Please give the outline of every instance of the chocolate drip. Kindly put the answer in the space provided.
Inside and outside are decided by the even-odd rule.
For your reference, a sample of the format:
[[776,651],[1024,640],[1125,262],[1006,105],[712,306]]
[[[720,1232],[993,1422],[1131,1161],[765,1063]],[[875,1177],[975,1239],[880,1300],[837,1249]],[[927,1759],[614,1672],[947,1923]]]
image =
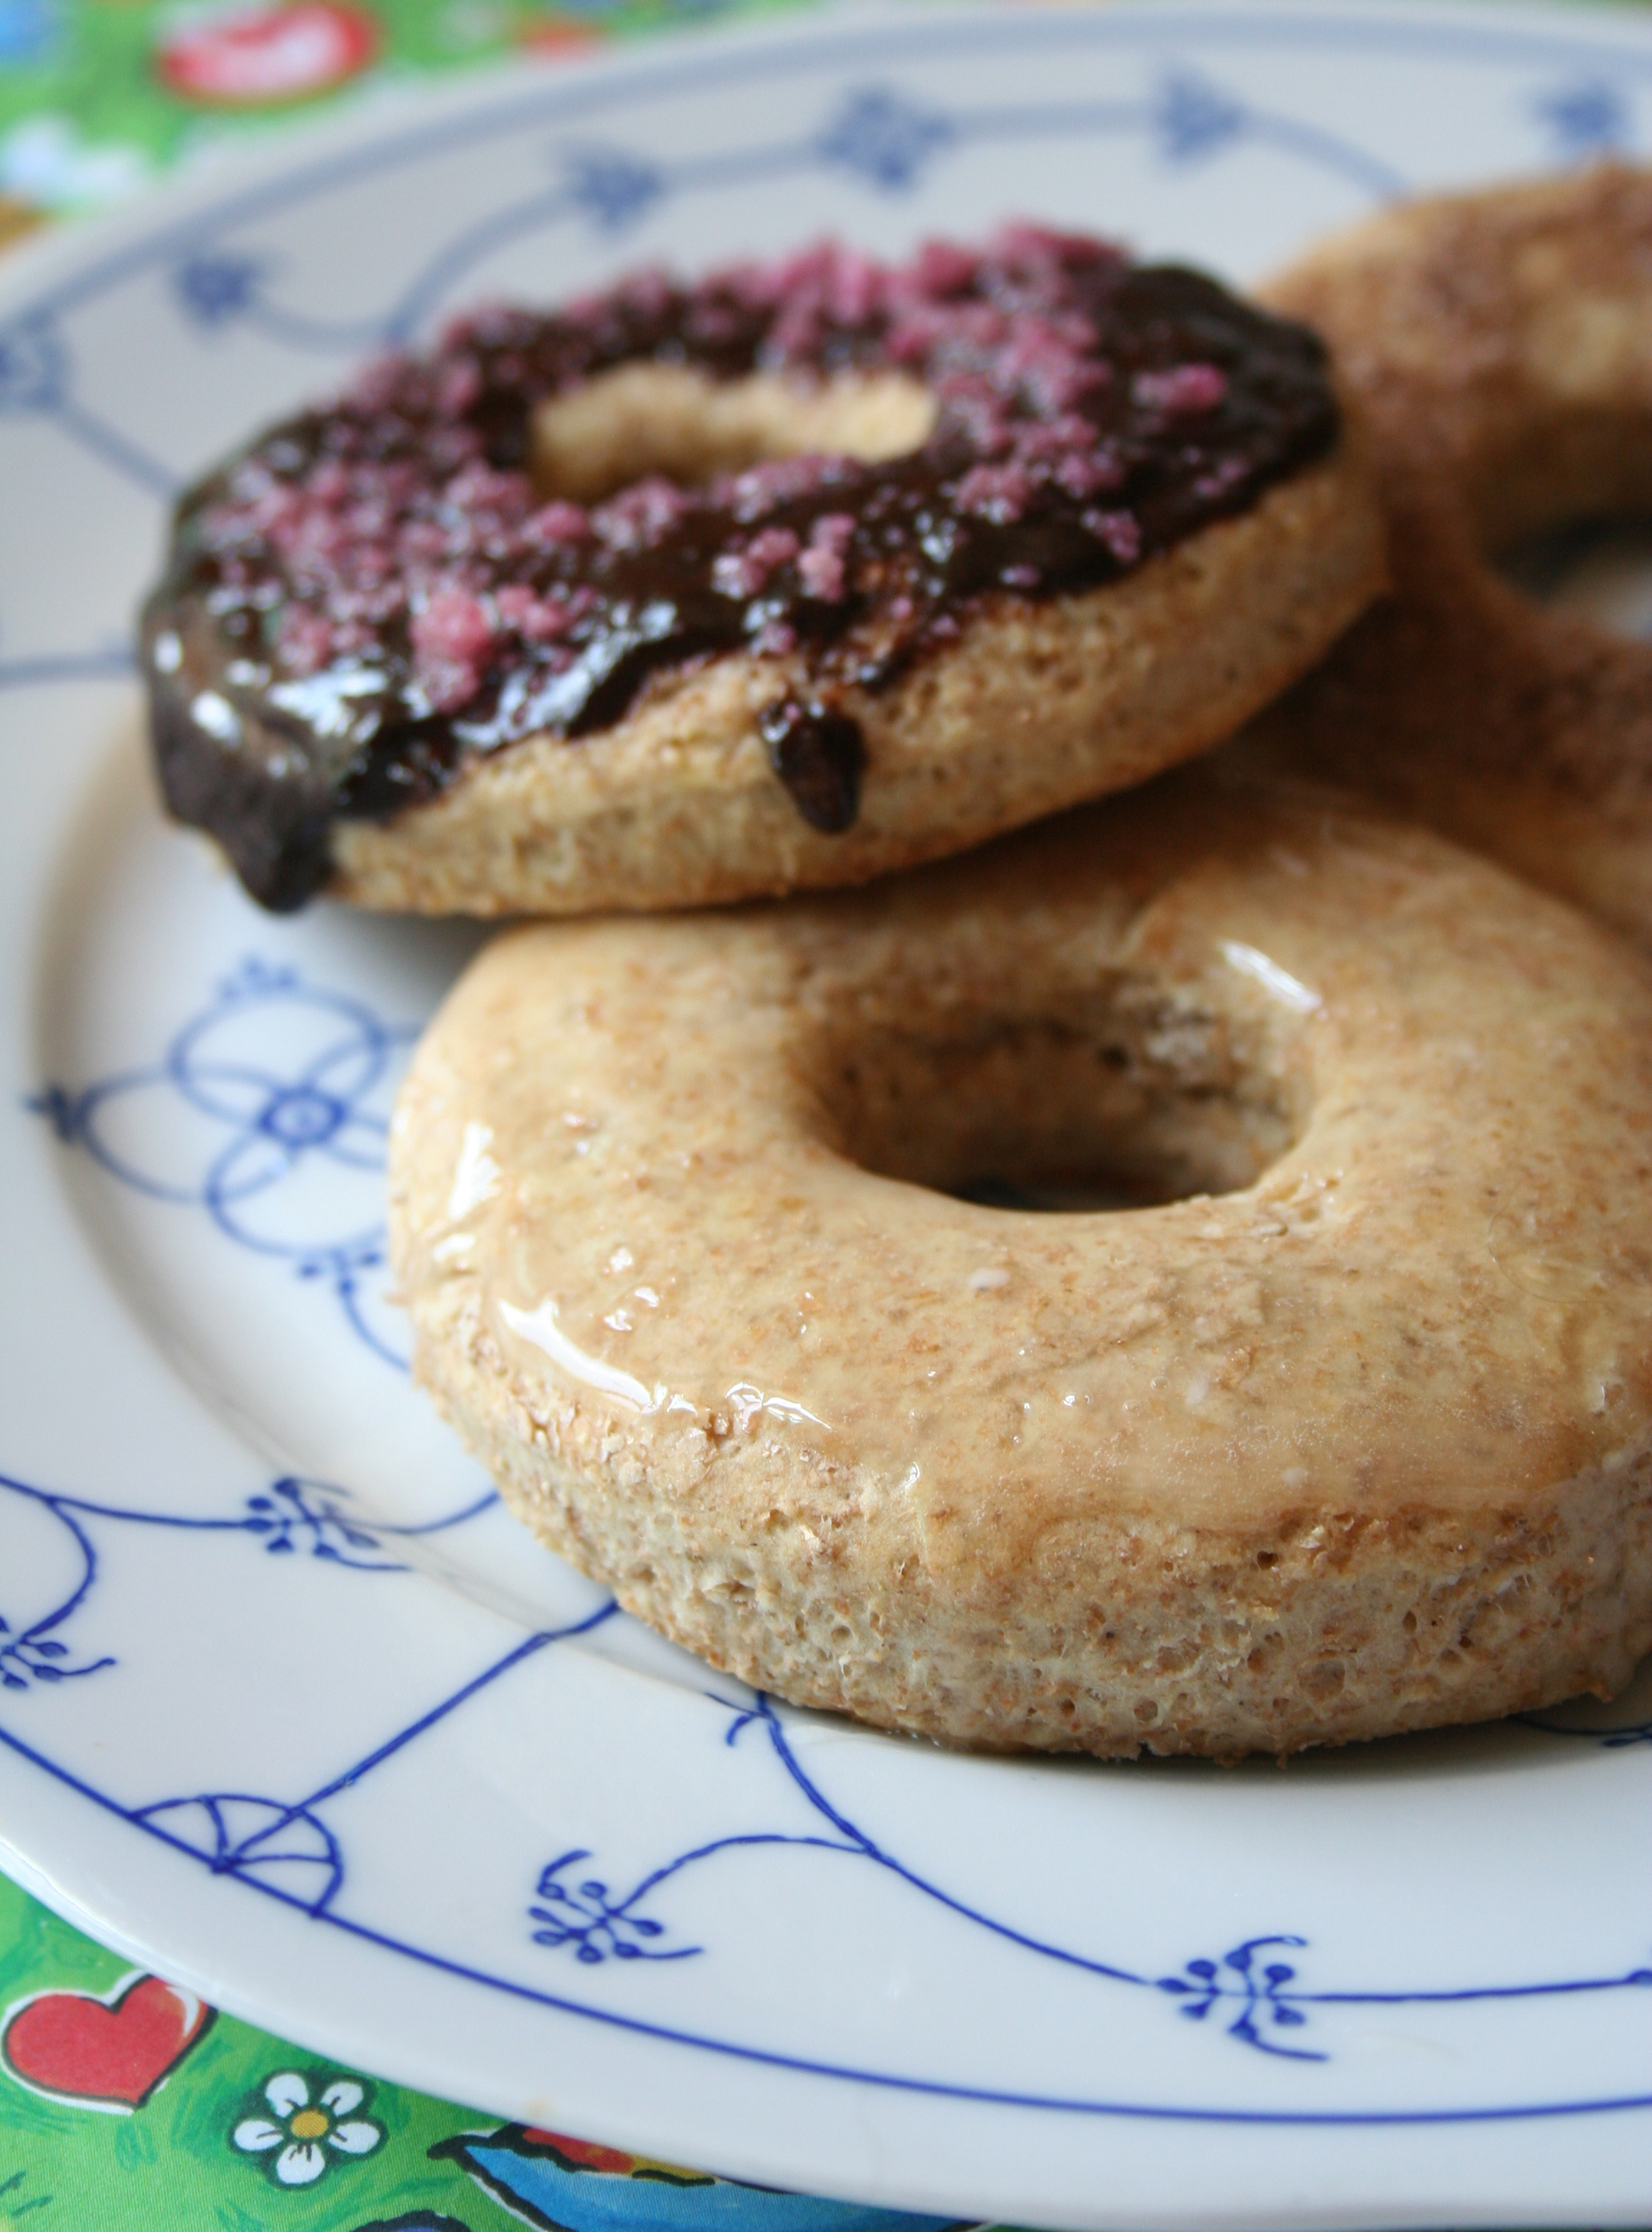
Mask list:
[[787,698],[766,706],[760,718],[760,728],[768,747],[771,764],[807,824],[824,834],[838,834],[852,827],[858,816],[865,752],[860,725],[850,717],[813,703],[805,705]]
[[[278,426],[185,498],[145,629],[158,762],[172,813],[213,831],[263,905],[296,907],[326,880],[328,824],[340,817],[385,821],[436,795],[474,762],[534,732],[579,739],[621,719],[657,672],[741,649],[776,655],[807,682],[763,717],[773,766],[811,827],[841,831],[856,818],[865,747],[838,693],[880,691],[958,633],[967,607],[993,594],[1043,598],[1098,586],[1258,496],[1330,448],[1338,426],[1320,345],[1305,329],[1266,316],[1192,271],[1132,268],[1105,245],[1019,230],[979,254],[933,245],[899,273],[828,250],[781,269],[740,269],[686,289],[651,273],[553,317],[499,309],[455,328],[435,354],[373,367],[337,406]],[[609,367],[638,360],[700,369],[719,380],[768,370],[807,380],[896,365],[928,382],[938,404],[935,431],[919,451],[877,465],[844,457],[778,459],[691,490],[647,479],[592,510],[544,496],[527,475],[534,406]]]

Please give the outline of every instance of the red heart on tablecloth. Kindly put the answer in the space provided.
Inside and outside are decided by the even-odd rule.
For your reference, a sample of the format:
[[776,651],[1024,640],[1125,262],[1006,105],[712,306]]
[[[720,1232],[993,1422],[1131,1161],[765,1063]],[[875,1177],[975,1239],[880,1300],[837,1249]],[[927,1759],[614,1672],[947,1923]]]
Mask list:
[[0,2051],[11,2072],[29,2086],[89,2105],[131,2110],[142,2105],[178,2064],[210,2025],[214,2011],[189,1992],[151,1975],[126,1979],[106,1999],[73,1991],[46,1991],[19,2004],[10,2014],[0,2042]]
[[275,5],[245,5],[192,14],[167,30],[156,53],[159,74],[172,90],[191,99],[235,107],[257,107],[288,101],[334,87],[367,66],[380,42],[378,19],[367,10],[337,0],[279,0]]

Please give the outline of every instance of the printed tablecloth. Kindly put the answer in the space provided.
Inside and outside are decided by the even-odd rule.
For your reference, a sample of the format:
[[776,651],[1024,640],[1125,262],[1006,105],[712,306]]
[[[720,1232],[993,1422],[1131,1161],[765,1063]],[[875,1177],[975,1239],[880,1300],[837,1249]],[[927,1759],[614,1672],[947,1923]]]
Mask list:
[[174,166],[201,162],[235,140],[452,68],[519,54],[571,54],[665,27],[772,12],[790,0],[0,0],[0,239],[48,217],[97,211],[126,198]]
[[521,2224],[572,2232],[938,2232],[938,2221],[763,2190],[448,2105],[326,2061],[205,2006],[185,1989],[134,1969],[0,1878],[0,2225],[27,2224],[29,2232],[499,2232]]

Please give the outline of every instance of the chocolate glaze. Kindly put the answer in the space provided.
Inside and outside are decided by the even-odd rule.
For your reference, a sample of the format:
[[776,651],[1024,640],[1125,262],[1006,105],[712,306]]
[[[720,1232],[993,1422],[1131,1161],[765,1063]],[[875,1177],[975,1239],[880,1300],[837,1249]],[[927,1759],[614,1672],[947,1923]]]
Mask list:
[[853,717],[813,702],[806,704],[788,697],[767,704],[759,717],[759,727],[769,749],[770,762],[807,823],[826,834],[849,828],[857,818],[865,761],[864,735]]
[[[325,881],[335,818],[385,820],[441,791],[476,761],[536,731],[577,739],[622,718],[656,672],[737,649],[775,655],[779,688],[761,723],[776,773],[812,827],[843,830],[858,812],[865,748],[843,694],[879,691],[957,634],[968,607],[992,594],[1042,598],[1098,586],[1257,496],[1331,448],[1338,422],[1318,341],[1180,268],[1135,268],[1105,244],[1014,227],[977,252],[933,243],[897,270],[829,246],[778,265],[735,267],[688,288],[651,271],[551,316],[502,308],[456,324],[432,354],[374,365],[337,404],[276,426],[185,496],[144,632],[157,758],[171,811],[216,834],[253,895],[272,909],[299,906]],[[534,406],[609,367],[638,359],[699,368],[719,380],[764,370],[806,381],[893,367],[926,382],[936,401],[935,429],[920,450],[881,464],[818,456],[769,461],[692,490],[648,478],[589,510],[536,489],[528,470]]]

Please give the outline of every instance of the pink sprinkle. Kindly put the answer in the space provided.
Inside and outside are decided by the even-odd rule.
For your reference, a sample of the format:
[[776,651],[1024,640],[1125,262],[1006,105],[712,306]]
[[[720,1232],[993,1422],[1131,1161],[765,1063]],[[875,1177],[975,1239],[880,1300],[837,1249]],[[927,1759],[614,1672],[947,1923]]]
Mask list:
[[664,266],[645,267],[630,276],[619,289],[619,300],[643,317],[663,315],[670,310],[675,295],[671,273]]
[[348,561],[349,549],[347,533],[337,513],[323,508],[301,512],[272,529],[270,541],[295,575],[312,574],[325,583]]
[[277,542],[290,533],[301,512],[301,499],[297,491],[288,484],[276,483],[259,490],[249,504],[244,523],[256,534],[267,535]]
[[465,463],[441,491],[443,503],[476,528],[496,529],[502,525],[515,526],[524,519],[534,502],[532,485],[522,472],[499,472],[480,457]]
[[[356,587],[366,592],[377,589],[389,580],[396,566],[396,552],[388,541],[371,538],[376,530],[370,529],[354,547],[353,573]],[[379,529],[383,529],[381,522],[375,524]]]
[[973,282],[978,268],[978,257],[959,244],[938,239],[923,241],[905,276],[911,291],[921,299],[937,301],[959,293]]
[[1084,320],[1040,317],[1028,314],[995,352],[991,372],[994,383],[1007,394],[1021,394],[1040,413],[1048,416],[1071,410],[1081,399],[1107,383],[1107,369],[1095,360],[1096,336]]
[[500,347],[514,339],[521,342],[530,339],[534,327],[532,314],[509,302],[481,302],[447,323],[438,335],[438,350],[444,354],[461,350],[474,342],[488,347]]
[[367,583],[337,593],[331,600],[332,618],[340,622],[379,624],[399,612],[405,602],[405,592],[399,579],[385,579],[376,583]]
[[1209,471],[1200,477],[1193,484],[1195,495],[1208,500],[1223,497],[1246,479],[1248,468],[1243,457],[1229,457],[1221,460]]
[[400,580],[386,581],[380,589],[363,600],[361,617],[376,626],[394,617],[404,609],[407,602],[406,588]]
[[456,710],[473,697],[481,685],[484,663],[496,641],[495,627],[479,600],[458,588],[438,590],[413,620],[411,630],[418,681],[432,709],[440,714]]
[[777,527],[762,529],[744,548],[731,548],[720,553],[712,566],[713,585],[724,595],[743,600],[759,594],[776,571],[796,556],[800,548],[798,536],[789,529]]
[[1066,413],[1045,421],[1033,420],[1018,427],[1015,438],[1015,455],[1022,463],[1053,461],[1073,451],[1089,449],[1096,441],[1096,429],[1092,421],[1077,413]]
[[849,484],[861,476],[859,468],[846,458],[802,452],[793,457],[767,462],[714,483],[707,493],[714,505],[727,506],[741,523],[749,523],[762,518],[782,503],[827,486]]
[[1133,515],[1128,510],[1087,510],[1083,516],[1083,525],[1108,548],[1115,559],[1123,566],[1135,565],[1141,555],[1141,528]]
[[1160,411],[1171,417],[1199,415],[1214,408],[1224,399],[1229,386],[1226,373],[1215,364],[1187,363],[1160,372],[1146,372],[1137,374],[1131,385],[1132,401],[1143,408]]
[[467,663],[440,660],[419,661],[417,670],[418,680],[431,710],[439,715],[458,711],[475,696],[482,678],[477,668]]
[[797,535],[787,528],[774,527],[762,529],[753,540],[749,547],[749,555],[772,572],[795,557],[800,547]]
[[412,561],[433,560],[441,555],[446,547],[447,534],[439,522],[431,519],[416,517],[407,522],[399,530],[399,547],[405,559]]
[[884,343],[884,353],[895,365],[918,365],[926,361],[946,328],[946,313],[936,306],[926,302],[915,305],[894,320],[886,332]]
[[512,627],[520,627],[538,602],[534,589],[527,583],[509,583],[501,587],[496,594],[495,603],[501,618]]
[[719,594],[733,600],[743,600],[755,594],[761,583],[761,573],[752,564],[744,550],[729,549],[719,553],[713,561],[711,571],[712,585]]
[[1013,524],[1023,516],[1033,490],[1030,475],[1020,466],[1013,464],[1006,465],[981,464],[972,469],[956,485],[955,498],[958,509],[1000,525]]
[[659,477],[651,477],[631,485],[589,516],[594,532],[612,548],[626,553],[648,548],[663,538],[690,507],[690,497],[673,483]]
[[483,383],[481,370],[475,358],[467,354],[450,359],[441,369],[437,387],[437,407],[445,415],[458,417],[472,407],[482,394]]
[[502,619],[526,641],[539,645],[553,643],[567,633],[577,614],[571,599],[555,590],[541,597],[528,584],[514,583],[502,586],[496,594],[495,603]]
[[478,457],[482,449],[481,437],[468,423],[438,424],[430,433],[426,454],[431,465],[437,475],[456,471],[468,461]]
[[842,557],[826,550],[811,547],[804,552],[799,561],[799,574],[805,594],[826,604],[841,602],[845,593],[845,569]]
[[845,555],[854,532],[854,522],[848,514],[825,514],[815,521],[807,546],[798,561],[798,572],[806,594],[823,602],[839,602],[845,594]]
[[391,354],[370,361],[353,379],[347,392],[351,402],[367,413],[385,408],[394,402],[407,375],[407,360]]
[[961,431],[977,457],[986,461],[1003,455],[1011,448],[1014,437],[1014,422],[1006,398],[988,381],[977,376],[954,373],[932,383],[947,430]]
[[753,298],[766,306],[781,302],[788,296],[820,290],[828,281],[835,250],[834,243],[818,241],[767,266],[746,267],[756,290]]
[[776,314],[763,348],[764,361],[778,365],[811,358],[825,336],[826,322],[821,304],[813,296],[798,296],[785,303]]
[[1011,316],[1003,308],[988,302],[970,300],[930,312],[937,355],[941,361],[956,361],[967,365],[983,362],[1009,341],[1014,329]]
[[1087,452],[1075,451],[1062,458],[1054,470],[1054,478],[1066,493],[1081,501],[1120,485],[1124,477],[1124,467],[1116,454],[1104,446]]
[[882,306],[887,276],[883,267],[865,254],[841,248],[834,258],[828,279],[830,312],[834,321],[851,326],[868,322]]
[[582,506],[563,500],[555,500],[534,511],[524,522],[523,532],[529,542],[543,548],[572,546],[589,539],[592,530],[590,516]]
[[412,620],[411,634],[415,650],[421,659],[450,659],[459,662],[476,662],[486,658],[495,640],[495,629],[484,607],[476,598],[461,590],[446,589],[436,593]]
[[1124,263],[1124,252],[1114,244],[1023,222],[1012,222],[1001,226],[988,244],[988,259],[1014,268],[1051,264],[1066,269],[1081,269]]

